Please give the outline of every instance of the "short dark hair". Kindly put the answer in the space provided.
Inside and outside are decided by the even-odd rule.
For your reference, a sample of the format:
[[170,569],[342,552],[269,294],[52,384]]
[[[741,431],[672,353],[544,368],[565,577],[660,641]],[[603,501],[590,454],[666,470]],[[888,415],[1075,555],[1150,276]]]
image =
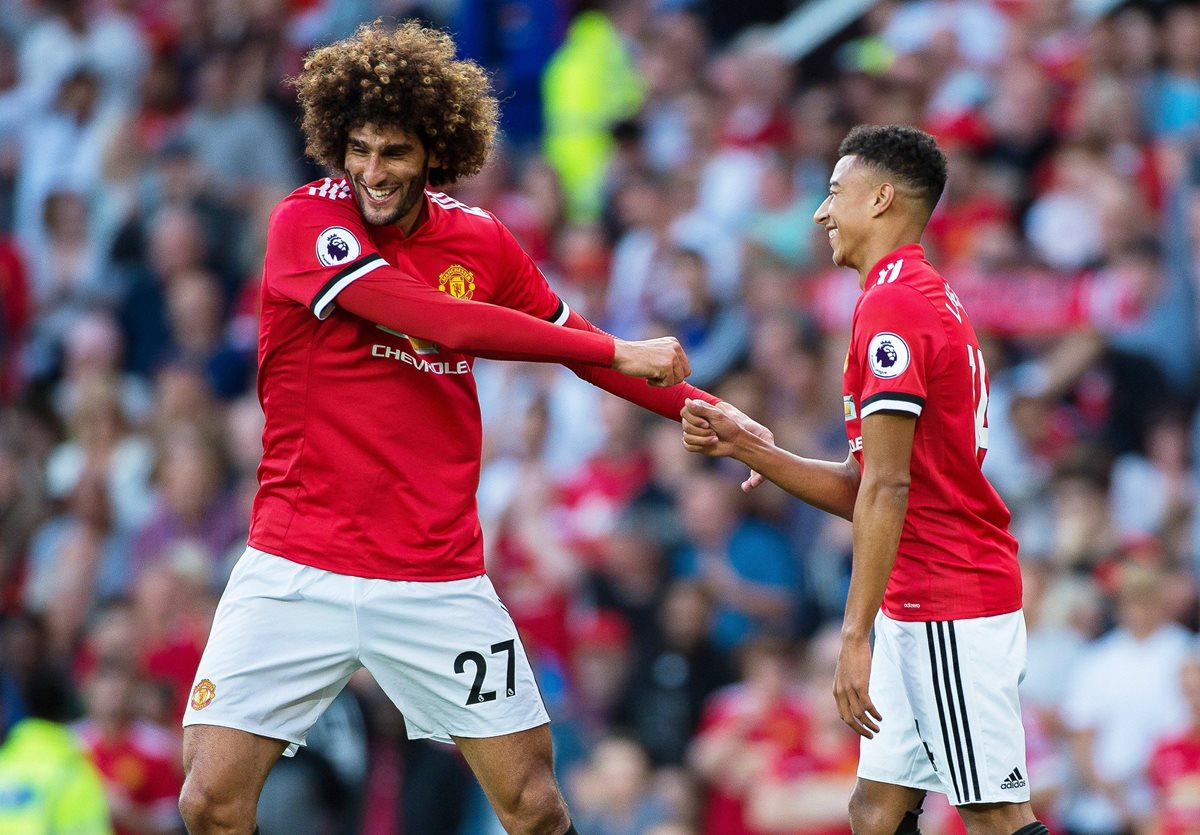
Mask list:
[[77,716],[75,691],[65,671],[54,665],[42,662],[38,664],[29,674],[21,689],[28,715],[32,718],[61,723],[65,723]]
[[881,169],[918,193],[931,211],[941,197],[947,178],[947,160],[933,136],[916,128],[905,125],[858,125],[849,132],[839,147],[839,157],[853,155],[869,165]]

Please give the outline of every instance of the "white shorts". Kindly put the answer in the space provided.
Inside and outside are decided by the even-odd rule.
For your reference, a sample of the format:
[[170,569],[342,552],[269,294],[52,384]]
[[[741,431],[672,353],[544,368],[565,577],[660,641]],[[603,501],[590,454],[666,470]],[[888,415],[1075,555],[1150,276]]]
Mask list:
[[365,666],[404,715],[409,737],[451,742],[451,736],[486,738],[522,731],[548,723],[548,716],[514,623],[486,576],[443,582],[405,582],[347,576],[303,565],[249,547],[238,560],[220,601],[183,720],[183,726],[199,724],[230,727],[289,742],[285,755],[291,756],[304,741],[308,731],[357,669]]
[[875,639],[868,695],[883,718],[878,735],[861,741],[858,776],[865,779],[944,793],[953,805],[1001,802],[1023,802],[1029,799],[1024,733],[1018,698],[1018,684],[1024,676],[1026,660],[1026,629],[1022,610],[996,616],[953,621],[911,622],[893,620],[880,612],[874,621]]

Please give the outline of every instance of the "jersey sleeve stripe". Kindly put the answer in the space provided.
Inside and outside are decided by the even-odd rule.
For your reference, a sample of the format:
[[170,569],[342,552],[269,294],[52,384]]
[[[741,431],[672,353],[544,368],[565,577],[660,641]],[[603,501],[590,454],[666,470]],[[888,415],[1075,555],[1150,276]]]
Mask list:
[[376,253],[371,253],[345,267],[333,276],[318,292],[310,306],[317,318],[323,320],[329,316],[332,311],[333,303],[339,293],[355,280],[387,264],[383,257]]
[[925,400],[920,396],[899,392],[879,392],[865,399],[862,404],[859,417],[864,418],[876,412],[883,411],[896,411],[919,416],[922,412]]
[[566,322],[569,317],[571,312],[567,304],[560,297],[559,304],[554,313],[544,319],[554,324],[561,326]]

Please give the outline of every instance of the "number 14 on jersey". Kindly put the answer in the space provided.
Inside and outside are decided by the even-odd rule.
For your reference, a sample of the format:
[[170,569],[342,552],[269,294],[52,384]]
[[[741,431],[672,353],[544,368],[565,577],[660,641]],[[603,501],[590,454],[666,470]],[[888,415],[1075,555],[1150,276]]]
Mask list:
[[975,452],[988,449],[988,427],[987,423],[988,389],[988,380],[982,352],[978,347],[967,344],[968,359],[972,377],[972,390],[974,401]]

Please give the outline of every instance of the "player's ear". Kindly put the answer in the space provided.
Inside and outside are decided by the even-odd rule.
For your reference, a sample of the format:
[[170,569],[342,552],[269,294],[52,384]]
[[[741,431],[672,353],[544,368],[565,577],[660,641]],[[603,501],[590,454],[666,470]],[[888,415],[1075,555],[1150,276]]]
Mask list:
[[871,213],[873,217],[877,217],[889,208],[895,198],[896,192],[895,187],[890,182],[883,182],[876,187],[871,206]]

